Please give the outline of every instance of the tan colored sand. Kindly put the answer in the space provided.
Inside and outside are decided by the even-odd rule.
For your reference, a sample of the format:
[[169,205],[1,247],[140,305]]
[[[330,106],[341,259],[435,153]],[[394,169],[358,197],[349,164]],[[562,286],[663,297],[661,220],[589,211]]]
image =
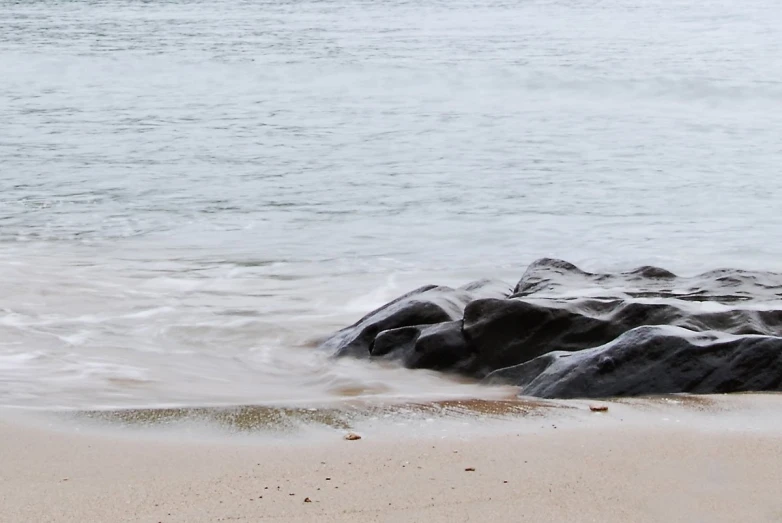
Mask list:
[[460,438],[380,441],[365,437],[359,441],[331,440],[310,445],[270,443],[211,443],[135,440],[125,437],[63,433],[11,423],[0,424],[0,520],[4,522],[117,522],[318,521],[395,522],[508,521],[615,522],[671,521],[782,522],[782,434],[708,431],[654,426],[627,428],[617,426],[551,430],[544,433],[500,434]]

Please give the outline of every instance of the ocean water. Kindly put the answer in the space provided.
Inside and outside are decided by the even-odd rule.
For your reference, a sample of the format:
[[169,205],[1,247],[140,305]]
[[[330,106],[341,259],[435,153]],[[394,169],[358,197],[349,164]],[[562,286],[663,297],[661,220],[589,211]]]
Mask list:
[[399,294],[425,283],[458,285],[484,276],[514,284],[531,260],[557,256],[592,270],[618,270],[651,263],[686,275],[721,267],[782,270],[782,32],[782,9],[771,0],[580,0],[454,1],[32,0],[23,2],[0,0],[0,406],[64,409],[126,406],[313,403],[359,397],[381,399],[483,396],[495,393],[430,373],[329,358],[314,349],[319,339]]

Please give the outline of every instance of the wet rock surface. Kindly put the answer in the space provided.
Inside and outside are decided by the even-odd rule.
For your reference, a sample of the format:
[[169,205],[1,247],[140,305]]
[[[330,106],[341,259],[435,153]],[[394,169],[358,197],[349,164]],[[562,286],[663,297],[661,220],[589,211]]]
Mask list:
[[405,327],[382,332],[377,337],[370,353],[372,357],[384,356],[401,361],[406,366],[410,368],[427,368],[437,370],[466,370],[467,364],[471,362],[473,351],[464,334],[462,321],[452,321],[432,325]]
[[392,359],[408,367],[453,372],[494,382],[519,385],[523,395],[551,398],[623,396],[685,392],[697,393],[782,390],[782,274],[734,270],[712,271],[691,277],[681,277],[663,269],[649,266],[615,274],[589,273],[563,260],[541,259],[530,265],[512,292],[500,282],[482,281],[456,289],[432,286],[413,291],[371,313],[326,341],[321,347],[337,356]]
[[606,345],[576,352],[551,352],[524,364],[495,371],[486,378],[489,382],[512,383],[520,386],[524,395],[552,398],[604,397],[675,393],[715,393],[782,390],[782,338],[767,336],[727,336],[714,333],[699,333],[678,327],[656,326],[645,326],[631,330]]
[[661,268],[650,266],[643,266],[630,271],[615,273],[589,273],[564,260],[545,258],[531,263],[513,290],[513,297],[534,296],[567,297],[585,296],[598,297],[670,298],[691,301],[714,301],[730,303],[782,298],[782,275],[777,273],[731,269],[712,270],[695,276],[683,277]]
[[[340,331],[321,344],[321,348],[331,351],[337,356],[369,357],[372,353],[376,338],[383,332],[406,327],[417,327],[459,320],[463,317],[465,305],[477,299],[490,297],[505,298],[510,294],[510,286],[494,280],[482,280],[458,288],[430,285],[412,291],[392,301],[380,308],[368,314],[351,326]],[[386,352],[391,352],[387,347]]]

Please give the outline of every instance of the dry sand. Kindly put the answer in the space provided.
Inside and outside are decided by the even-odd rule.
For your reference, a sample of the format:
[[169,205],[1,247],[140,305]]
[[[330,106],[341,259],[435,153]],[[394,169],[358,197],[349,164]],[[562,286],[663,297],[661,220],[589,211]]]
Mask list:
[[609,417],[627,406],[612,404],[610,414],[592,413],[596,422],[553,427],[552,420],[534,421],[543,429],[513,431],[527,421],[508,422],[496,430],[466,435],[385,438],[366,435],[360,441],[344,441],[337,432],[307,443],[227,438],[221,441],[174,440],[171,436],[157,438],[111,433],[77,433],[72,430],[55,430],[13,421],[0,422],[0,522],[72,522],[353,521],[429,522],[448,521],[577,521],[616,522],[670,521],[782,522],[782,433],[776,430],[724,430],[717,424],[705,429],[697,423],[675,424],[659,423],[659,416],[647,414],[648,422],[620,423]]

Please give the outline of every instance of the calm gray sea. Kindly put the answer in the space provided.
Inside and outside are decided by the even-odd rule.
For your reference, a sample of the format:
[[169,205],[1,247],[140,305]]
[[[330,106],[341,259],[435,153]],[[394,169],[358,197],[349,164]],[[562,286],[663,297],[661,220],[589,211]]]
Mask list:
[[685,274],[721,267],[782,270],[782,8],[775,0],[584,0],[450,1],[0,0],[0,406],[60,408],[154,405],[309,402],[359,395],[387,398],[488,394],[435,375],[329,359],[313,350],[315,340],[420,283],[461,284],[480,277],[498,277],[513,285],[529,262],[541,256],[561,257],[589,269],[616,270],[651,263]]

